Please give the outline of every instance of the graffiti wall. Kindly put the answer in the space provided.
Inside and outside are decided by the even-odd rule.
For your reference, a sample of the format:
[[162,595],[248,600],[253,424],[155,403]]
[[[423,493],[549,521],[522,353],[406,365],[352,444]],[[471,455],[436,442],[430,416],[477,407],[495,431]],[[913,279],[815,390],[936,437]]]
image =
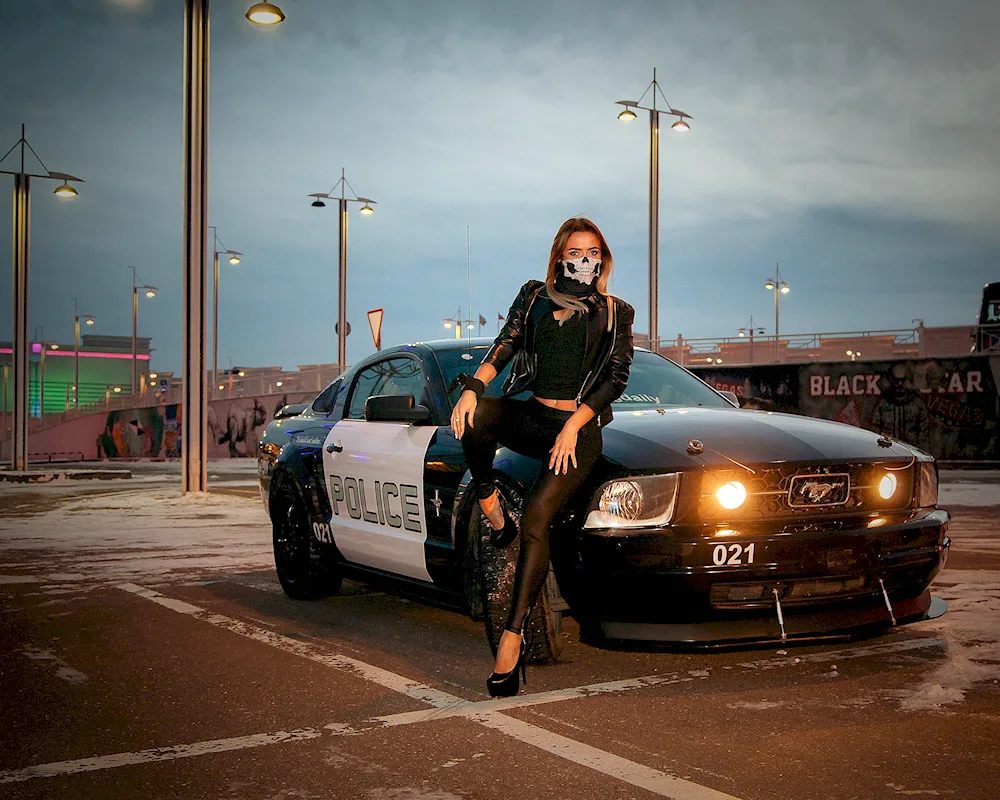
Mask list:
[[[171,458],[181,456],[183,413],[182,405],[175,404],[133,409],[114,410],[82,417],[29,434],[29,460],[57,459],[150,458]],[[209,402],[207,423],[209,443],[208,456],[213,459],[255,457],[260,435],[277,410],[287,404],[310,401],[315,393],[290,394],[220,400]],[[0,447],[0,458],[9,458],[10,442],[5,440]]]
[[736,392],[744,407],[793,412],[837,421],[892,435],[945,460],[1000,460],[1000,440],[998,428],[1000,417],[1000,357],[970,356],[965,358],[823,363],[783,366],[691,368],[695,373],[715,387]]

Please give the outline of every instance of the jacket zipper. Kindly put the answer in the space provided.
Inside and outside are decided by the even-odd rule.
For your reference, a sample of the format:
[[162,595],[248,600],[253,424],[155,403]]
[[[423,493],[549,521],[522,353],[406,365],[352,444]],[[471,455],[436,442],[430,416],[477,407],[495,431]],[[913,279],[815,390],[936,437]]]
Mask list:
[[[607,352],[607,356],[599,366],[598,375],[605,365],[614,351],[617,329],[616,324],[612,324],[612,336],[611,345]],[[580,405],[583,393],[588,389],[587,382],[595,370],[592,369],[586,376],[576,399],[577,405]]]
[[[528,329],[528,321],[532,307],[540,292],[540,288],[532,297],[526,310],[524,320],[525,332],[524,330],[525,339],[527,340]],[[526,372],[519,375],[514,375],[510,380],[509,385],[514,386],[518,380],[528,373]]]

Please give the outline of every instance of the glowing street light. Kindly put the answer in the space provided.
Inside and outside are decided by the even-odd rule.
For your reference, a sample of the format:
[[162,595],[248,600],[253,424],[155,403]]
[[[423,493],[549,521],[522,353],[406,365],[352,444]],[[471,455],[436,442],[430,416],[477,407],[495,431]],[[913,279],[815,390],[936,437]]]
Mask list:
[[223,243],[220,251],[221,241],[218,236],[216,226],[209,226],[213,233],[213,340],[212,379],[213,383],[218,383],[218,313],[219,291],[219,258],[220,254],[229,256],[228,260],[230,264],[237,265],[241,263],[242,252],[226,249]]
[[779,305],[780,295],[787,294],[790,290],[789,285],[781,279],[777,262],[774,278],[767,278],[764,285],[767,290],[774,292],[775,302],[775,362],[779,361]]
[[245,14],[246,18],[250,21],[260,25],[275,25],[285,20],[285,16],[279,7],[269,2],[260,2],[251,6]]
[[135,394],[139,382],[138,378],[137,357],[137,325],[138,303],[138,292],[141,288],[148,299],[156,295],[156,288],[139,282],[137,275],[137,267],[129,266],[132,271],[132,326],[131,355],[132,359],[131,382],[131,394]]
[[737,335],[741,337],[749,336],[749,363],[753,365],[753,350],[755,334],[764,334],[765,330],[762,326],[754,326],[752,314],[748,325],[740,328]]
[[[336,328],[338,340],[338,363],[341,371],[346,370],[346,337],[348,333],[347,312],[347,274],[348,202],[363,203],[360,213],[367,217],[375,212],[371,205],[378,204],[372,199],[358,196],[347,181],[345,175],[345,171],[342,167],[342,176],[328,193],[313,193],[307,196],[314,198],[311,207],[322,208],[327,204],[323,200],[337,200],[339,207],[338,289],[338,320]],[[334,195],[339,185],[340,191],[339,198]],[[349,190],[353,197],[347,197],[344,190]]]
[[[14,175],[13,210],[13,278],[12,305],[13,335],[12,340],[13,396],[11,463],[14,470],[25,470],[27,466],[27,445],[29,400],[28,373],[30,343],[28,333],[29,246],[30,230],[30,178],[53,179],[63,183],[53,192],[62,199],[71,199],[78,193],[68,183],[83,181],[71,175],[49,170],[25,139],[25,127],[22,123],[21,137],[0,159],[0,166],[16,149],[20,150],[20,163],[17,169],[0,169],[0,174]],[[26,172],[25,164],[26,150],[30,152],[44,171],[35,173]]]
[[[690,131],[688,120],[693,118],[684,112],[672,108],[660,89],[656,77],[656,69],[654,68],[652,81],[638,101],[617,101],[616,104],[624,106],[624,110],[617,116],[620,121],[629,122],[637,119],[633,109],[648,110],[650,117],[649,150],[649,331],[650,347],[655,350],[658,346],[658,253],[659,235],[658,216],[659,194],[659,120],[661,113],[677,117],[670,129],[679,132]],[[650,107],[641,106],[642,99],[652,90]],[[657,92],[668,108],[664,109],[657,109]]]

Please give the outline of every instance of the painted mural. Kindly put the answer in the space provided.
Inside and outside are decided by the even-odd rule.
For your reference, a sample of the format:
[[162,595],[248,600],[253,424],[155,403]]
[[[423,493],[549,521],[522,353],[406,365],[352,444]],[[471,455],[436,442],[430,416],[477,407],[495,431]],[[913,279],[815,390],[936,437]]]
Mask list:
[[[180,403],[155,407],[111,411],[107,414],[103,431],[97,437],[98,458],[172,458],[181,456],[183,416]],[[209,441],[208,458],[236,458],[255,457],[259,440],[267,424],[284,405],[312,400],[312,394],[297,394],[293,395],[254,397],[214,401],[209,404],[207,422]]]
[[963,358],[823,363],[783,366],[717,368],[697,368],[692,370],[716,388],[734,390],[745,407],[788,411],[841,422],[890,435],[917,446],[943,460],[1000,460],[1000,391],[1000,357],[971,356]]

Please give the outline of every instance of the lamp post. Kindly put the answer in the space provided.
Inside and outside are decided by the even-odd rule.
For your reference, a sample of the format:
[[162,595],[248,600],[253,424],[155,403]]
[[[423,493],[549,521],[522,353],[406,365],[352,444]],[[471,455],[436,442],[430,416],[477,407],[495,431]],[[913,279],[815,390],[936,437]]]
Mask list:
[[462,329],[463,325],[471,332],[475,327],[475,321],[463,318],[461,308],[459,306],[456,317],[444,318],[443,323],[444,328],[449,330],[454,326],[456,339],[461,339],[462,335]]
[[137,324],[138,302],[138,291],[142,288],[147,298],[155,297],[156,287],[143,284],[138,281],[136,266],[130,266],[132,273],[132,327],[131,350],[132,367],[131,374],[131,394],[135,394],[139,382],[138,378],[137,357]]
[[219,249],[220,242],[216,226],[209,226],[213,233],[213,348],[212,371],[212,385],[215,386],[218,382],[218,307],[219,285],[219,254],[228,255],[230,264],[237,265],[241,263],[242,253],[228,249]]
[[763,327],[755,326],[753,320],[752,314],[748,325],[738,329],[738,337],[744,337],[749,336],[749,363],[753,365],[753,351],[755,334],[762,334],[766,331]]
[[46,353],[47,349],[56,350],[60,349],[57,343],[46,342],[43,338],[40,342],[39,359],[39,419],[43,418],[45,413],[44,404],[44,389],[45,361]]
[[[693,119],[690,115],[672,108],[660,89],[656,77],[656,69],[654,68],[652,81],[638,101],[617,101],[616,104],[626,107],[618,116],[619,121],[629,122],[635,119],[636,115],[633,109],[641,109],[649,112],[650,125],[649,146],[649,232],[648,236],[649,258],[649,332],[650,346],[655,351],[658,345],[658,248],[659,238],[658,215],[659,193],[659,118],[662,113],[678,118],[671,126],[672,130],[683,133],[691,129],[687,120]],[[643,99],[652,90],[652,107],[640,106]],[[657,91],[666,105],[666,109],[657,109]]]
[[[182,400],[185,417],[181,432],[182,470],[182,493],[207,490],[207,377],[205,367],[205,276],[207,249],[209,50],[209,0],[186,0],[184,23],[184,163],[183,221],[184,257],[182,312],[183,371]],[[250,22],[265,25],[280,23],[285,16],[275,4],[262,2],[251,6],[245,14]]]
[[[20,148],[20,163],[17,171],[0,169],[0,173],[14,175],[13,208],[13,288],[12,295],[13,315],[12,357],[13,365],[13,415],[12,467],[15,471],[27,468],[28,398],[28,364],[30,358],[28,332],[29,247],[30,231],[30,178],[53,179],[63,182],[53,191],[61,199],[70,199],[78,194],[69,181],[82,182],[82,180],[66,173],[53,172],[46,167],[25,138],[25,129],[23,123],[21,137],[0,160],[0,165],[16,149]],[[29,173],[25,171],[25,149],[31,151],[45,173]]]
[[73,298],[74,308],[74,373],[73,396],[73,407],[78,409],[79,403],[79,381],[80,383],[79,371],[80,327],[81,315],[85,323],[88,326],[95,324],[95,320],[94,316],[87,314],[81,314],[76,298]]
[[780,295],[787,294],[790,290],[789,285],[781,279],[778,263],[776,263],[775,274],[773,278],[767,278],[765,282],[765,288],[770,291],[774,291],[775,307],[775,353],[774,357],[776,362],[780,361],[779,354],[779,317]]
[[[347,305],[346,301],[347,289],[347,253],[348,219],[347,210],[349,202],[363,203],[359,213],[363,216],[369,216],[375,212],[372,206],[377,203],[369,198],[358,196],[347,181],[342,167],[342,175],[340,179],[329,192],[309,194],[314,200],[311,205],[318,208],[326,207],[324,200],[338,200],[339,208],[338,307],[337,335],[338,339],[338,365],[341,371],[346,370]],[[339,185],[340,197],[335,197],[334,193]],[[350,190],[353,198],[346,197],[345,190]]]

